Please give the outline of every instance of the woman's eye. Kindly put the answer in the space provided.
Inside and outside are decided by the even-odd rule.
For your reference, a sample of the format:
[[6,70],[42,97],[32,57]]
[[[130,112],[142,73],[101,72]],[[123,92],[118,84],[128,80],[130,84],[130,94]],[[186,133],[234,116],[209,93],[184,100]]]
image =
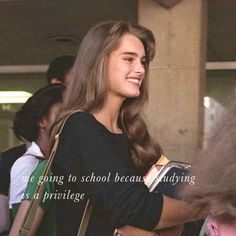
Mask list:
[[146,64],[146,60],[142,60],[141,63],[141,64],[145,66]]
[[125,58],[123,59],[129,62],[132,62],[133,60],[133,58],[131,57],[127,57],[129,58]]

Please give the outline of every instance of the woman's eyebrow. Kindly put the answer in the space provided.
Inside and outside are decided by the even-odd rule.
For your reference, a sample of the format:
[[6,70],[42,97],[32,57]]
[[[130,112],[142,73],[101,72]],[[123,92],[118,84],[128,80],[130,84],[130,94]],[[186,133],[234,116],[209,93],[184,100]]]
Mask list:
[[[138,54],[134,52],[133,52],[126,51],[121,54],[123,55],[129,55],[138,57]],[[142,59],[146,59],[146,56],[145,55],[140,58]]]

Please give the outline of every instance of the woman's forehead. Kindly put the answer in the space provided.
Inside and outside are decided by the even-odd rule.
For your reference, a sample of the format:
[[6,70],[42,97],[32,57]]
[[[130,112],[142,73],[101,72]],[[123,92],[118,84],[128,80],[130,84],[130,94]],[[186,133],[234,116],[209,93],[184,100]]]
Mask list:
[[121,54],[123,53],[136,54],[141,57],[145,56],[145,52],[143,44],[140,39],[135,36],[131,34],[124,34],[120,39],[117,48],[113,50],[116,51],[116,52]]

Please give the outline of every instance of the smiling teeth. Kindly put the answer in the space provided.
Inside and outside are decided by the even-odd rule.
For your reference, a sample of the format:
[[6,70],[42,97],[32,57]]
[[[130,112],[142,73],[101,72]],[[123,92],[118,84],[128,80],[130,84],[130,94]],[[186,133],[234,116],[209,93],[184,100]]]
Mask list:
[[137,84],[140,84],[140,80],[136,79],[130,79],[132,78],[128,79],[128,83],[129,82]]

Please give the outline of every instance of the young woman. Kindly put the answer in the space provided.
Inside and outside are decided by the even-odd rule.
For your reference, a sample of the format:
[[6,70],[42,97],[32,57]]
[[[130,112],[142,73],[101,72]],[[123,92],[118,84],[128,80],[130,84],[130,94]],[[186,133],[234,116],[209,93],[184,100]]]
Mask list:
[[159,193],[150,193],[141,178],[158,159],[161,152],[159,147],[150,136],[140,113],[148,97],[148,73],[149,63],[153,59],[155,50],[155,41],[151,31],[139,25],[133,25],[120,21],[101,23],[90,29],[80,46],[74,68],[74,75],[65,96],[64,113],[61,118],[77,110],[81,110],[70,116],[64,127],[53,165],[53,172],[55,176],[64,176],[64,185],[56,185],[56,191],[62,193],[85,193],[85,199],[79,203],[71,199],[55,200],[55,206],[58,235],[76,235],[87,198],[91,200],[93,209],[86,236],[111,236],[114,231],[116,235],[130,235],[123,226],[130,225],[151,231],[182,224],[187,221],[193,220],[202,216],[200,208],[194,208],[180,201],[168,198]]
[[211,139],[208,147],[204,150],[202,150],[198,156],[198,161],[194,167],[192,174],[196,176],[196,184],[193,186],[188,186],[185,191],[186,198],[192,202],[197,206],[203,206],[209,208],[210,214],[207,220],[207,225],[211,236],[231,236],[236,235],[236,185],[235,187],[236,178],[236,121],[235,117],[236,113],[236,99],[234,98],[230,103],[228,107],[227,112],[219,123],[216,131]]
[[[17,235],[23,220],[29,204],[29,200],[22,200],[27,186],[28,182],[32,184],[31,182],[35,183],[33,179],[29,178],[37,165],[42,166],[45,158],[49,153],[49,132],[51,127],[54,122],[59,110],[62,99],[62,93],[65,87],[61,85],[50,85],[40,89],[30,98],[27,101],[16,114],[14,121],[14,132],[19,139],[26,140],[31,143],[31,145],[23,156],[16,160],[12,167],[11,172],[10,188],[9,195],[10,197],[9,202],[12,213],[15,219],[9,235]],[[46,209],[45,204],[41,204],[41,213]],[[33,193],[33,191],[27,190]],[[46,235],[42,233],[41,235]]]

